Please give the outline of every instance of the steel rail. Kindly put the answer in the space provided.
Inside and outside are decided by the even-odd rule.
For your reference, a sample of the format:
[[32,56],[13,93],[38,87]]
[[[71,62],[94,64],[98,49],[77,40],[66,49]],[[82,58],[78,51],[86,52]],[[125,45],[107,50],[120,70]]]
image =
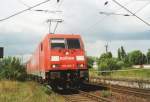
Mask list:
[[116,85],[113,85],[100,83],[93,82],[95,83],[92,82],[88,84],[95,85],[96,85],[107,88],[108,89],[111,91],[112,91],[112,95],[113,93],[114,92],[126,94],[131,95],[138,97],[145,98],[150,100],[150,90],[141,89],[128,87]]
[[[64,98],[65,98],[66,101],[68,102],[79,102],[79,101],[82,102],[83,101],[83,102],[87,102],[88,100],[87,98],[89,98],[89,102],[91,100],[96,102],[111,102],[111,100],[107,99],[108,98],[100,97],[100,96],[97,96],[90,93],[89,92],[81,91],[82,90],[72,89],[72,90],[75,90],[79,92],[79,94],[74,94],[68,97],[67,95],[63,95]],[[75,95],[75,96],[80,97],[75,99],[75,98],[72,98]],[[81,98],[82,96],[85,96],[85,98]],[[71,97],[71,96],[73,96]],[[78,95],[78,96],[77,95]],[[81,99],[80,98],[81,98]]]

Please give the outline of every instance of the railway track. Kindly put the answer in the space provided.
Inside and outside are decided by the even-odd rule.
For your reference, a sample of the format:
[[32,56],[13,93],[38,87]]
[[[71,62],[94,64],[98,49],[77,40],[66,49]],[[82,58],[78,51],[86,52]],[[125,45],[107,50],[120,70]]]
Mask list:
[[87,92],[80,90],[75,89],[71,89],[70,92],[75,92],[75,91],[79,93],[64,95],[61,95],[65,98],[66,102],[111,102],[111,100],[109,100],[109,99],[94,95],[89,92]]
[[[137,97],[146,98],[150,100],[150,91],[148,90],[139,89],[126,87],[118,86],[113,86],[115,85],[111,86],[111,87],[110,91],[111,89],[113,93],[114,92],[127,94],[132,95]],[[115,94],[116,93],[114,93],[114,94]]]
[[[150,90],[146,90],[134,88],[125,87],[121,86],[113,85],[109,86],[111,85],[107,85],[92,83],[86,83],[82,88],[78,89],[73,89],[61,90],[60,92],[56,92],[58,93],[62,96],[64,97],[65,101],[66,102],[122,102],[122,98],[121,101],[118,101],[117,97],[119,97],[120,100],[120,97],[125,96],[130,96],[131,99],[132,95],[136,100],[136,97],[141,98],[141,100],[143,99],[146,101],[136,101],[139,102],[150,102]],[[102,90],[110,90],[112,94],[113,95],[108,98],[101,97],[100,93],[101,93]],[[122,97],[126,99],[124,100],[127,100],[127,97]],[[132,99],[134,99],[133,97]]]
[[126,87],[117,85],[112,85],[97,83],[89,83],[95,85],[96,85],[107,88],[108,89],[113,92],[111,93],[114,94],[118,94],[119,93],[131,95],[138,97],[145,98],[149,100],[150,100],[150,90],[141,89],[135,88]]

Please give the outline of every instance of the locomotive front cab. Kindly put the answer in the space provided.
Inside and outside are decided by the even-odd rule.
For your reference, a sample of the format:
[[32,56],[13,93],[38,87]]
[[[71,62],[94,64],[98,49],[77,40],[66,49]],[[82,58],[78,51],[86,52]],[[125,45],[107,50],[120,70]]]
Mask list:
[[56,79],[59,80],[64,81],[60,83],[76,83],[76,84],[81,82],[82,81],[88,81],[88,74],[87,63],[84,48],[82,41],[80,37],[68,36],[70,37],[59,37],[51,38],[49,39],[50,47],[50,66],[49,66],[51,70],[50,69],[49,75],[50,73],[50,78],[56,80]]

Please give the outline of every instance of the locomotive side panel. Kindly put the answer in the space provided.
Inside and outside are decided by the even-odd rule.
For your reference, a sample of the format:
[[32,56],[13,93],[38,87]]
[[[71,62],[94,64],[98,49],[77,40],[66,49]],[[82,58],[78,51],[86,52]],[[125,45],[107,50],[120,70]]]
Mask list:
[[30,59],[27,63],[27,73],[30,74],[31,74],[40,78],[45,79],[45,68],[46,68],[45,64],[46,60],[45,62],[45,56],[44,56],[47,51],[44,49],[46,49],[45,46],[46,48],[44,41],[44,39],[38,46],[34,53],[33,54]]
[[48,50],[49,52],[48,47],[48,37],[46,36],[42,42],[41,41],[39,52],[39,64],[40,72],[41,74],[40,75],[44,80],[46,76],[45,77],[46,72],[50,71],[48,69],[49,65],[48,60],[49,62],[49,54]]

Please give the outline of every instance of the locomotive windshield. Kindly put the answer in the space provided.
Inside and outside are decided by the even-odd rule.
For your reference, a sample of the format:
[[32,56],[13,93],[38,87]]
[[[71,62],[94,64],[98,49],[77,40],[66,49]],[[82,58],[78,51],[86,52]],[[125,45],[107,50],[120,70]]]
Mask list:
[[68,49],[80,49],[80,44],[79,39],[67,39],[67,43]]
[[63,39],[51,39],[51,48],[57,49],[64,48],[65,48],[65,40]]
[[69,49],[80,49],[80,43],[79,39],[70,39],[56,38],[52,38],[51,41],[51,48],[54,49],[68,48]]

